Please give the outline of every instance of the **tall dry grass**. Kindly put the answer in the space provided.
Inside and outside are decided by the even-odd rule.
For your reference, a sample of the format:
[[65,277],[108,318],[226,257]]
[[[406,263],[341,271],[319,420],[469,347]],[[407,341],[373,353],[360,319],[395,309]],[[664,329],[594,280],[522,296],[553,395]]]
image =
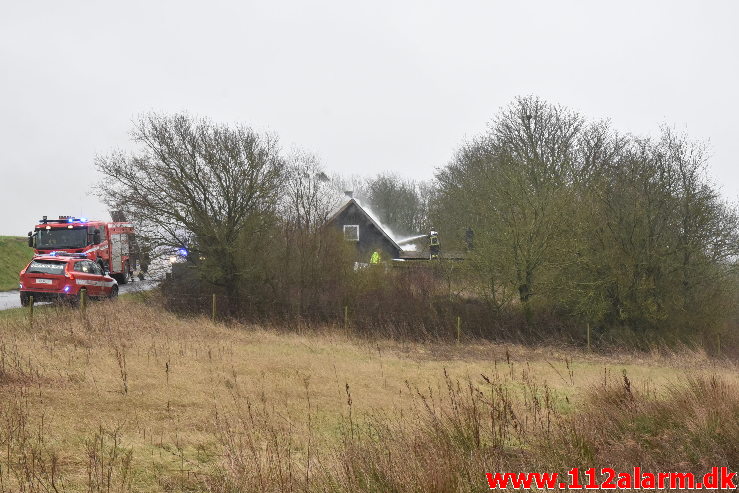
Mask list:
[[[622,383],[610,381],[589,389],[583,405],[569,414],[562,411],[561,397],[530,381],[520,382],[519,395],[514,397],[508,382],[484,378],[484,386],[445,377],[445,388],[426,390],[410,389],[416,396],[414,408],[401,413],[373,413],[359,425],[346,418],[340,430],[341,444],[315,453],[311,459],[291,454],[289,445],[295,440],[294,423],[280,425],[279,413],[220,428],[228,458],[221,477],[207,485],[211,491],[230,492],[240,491],[463,492],[486,491],[483,472],[555,471],[563,475],[573,467],[611,467],[618,471],[630,472],[635,465],[646,471],[686,471],[701,475],[714,466],[726,466],[735,472],[739,466],[739,386],[719,376],[688,378],[665,389],[665,394],[659,396],[633,391],[627,376]],[[351,401],[346,414],[350,417]]]
[[85,312],[64,308],[39,309],[32,328],[24,314],[0,319],[0,492],[73,491],[108,492],[141,491],[439,491],[485,491],[484,472],[565,470],[575,466],[628,468],[637,465],[656,470],[701,470],[712,465],[739,467],[739,372],[732,362],[713,360],[698,352],[604,356],[552,347],[541,348],[473,342],[459,345],[357,338],[336,327],[300,334],[243,325],[215,324],[204,318],[180,319],[160,309],[155,298],[94,304]]

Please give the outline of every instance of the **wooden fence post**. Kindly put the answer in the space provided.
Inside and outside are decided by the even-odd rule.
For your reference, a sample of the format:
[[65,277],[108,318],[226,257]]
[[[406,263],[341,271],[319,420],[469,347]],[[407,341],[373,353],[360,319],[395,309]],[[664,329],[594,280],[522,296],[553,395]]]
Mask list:
[[717,353],[720,358],[721,355],[721,334],[719,333],[717,333]]
[[591,324],[587,323],[587,349],[590,353],[591,349],[591,330],[590,325]]
[[349,325],[348,316],[348,305],[345,305],[344,308],[344,329],[347,330],[348,330]]
[[34,307],[34,296],[30,294],[29,299],[29,311],[30,323],[30,327],[33,328]]
[[212,295],[212,321],[215,322],[216,320],[216,295],[214,292]]
[[456,332],[456,341],[458,345],[460,343],[461,335],[461,317],[457,315]]
[[87,291],[86,289],[82,289],[81,291],[80,289],[80,303],[81,309],[83,313],[86,311],[87,297]]

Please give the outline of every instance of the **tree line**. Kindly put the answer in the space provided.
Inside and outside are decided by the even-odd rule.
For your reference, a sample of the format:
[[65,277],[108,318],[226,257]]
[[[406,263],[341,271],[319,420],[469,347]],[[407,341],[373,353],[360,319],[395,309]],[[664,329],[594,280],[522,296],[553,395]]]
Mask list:
[[572,110],[532,97],[520,97],[498,112],[484,133],[462,144],[450,161],[437,169],[431,181],[412,180],[387,172],[374,177],[329,176],[315,156],[304,152],[285,153],[275,135],[261,134],[245,126],[223,125],[181,114],[170,115],[146,114],[136,121],[132,134],[137,150],[97,156],[96,165],[102,176],[101,197],[113,209],[125,211],[136,223],[143,238],[152,249],[167,254],[185,246],[201,280],[256,310],[304,315],[310,310],[329,320],[338,308],[376,294],[398,280],[352,269],[352,253],[336,232],[323,228],[328,216],[342,203],[344,190],[351,190],[398,236],[424,233],[433,227],[439,231],[444,249],[465,252],[466,261],[431,271],[448,286],[441,297],[428,296],[427,303],[455,302],[480,304],[497,320],[519,313],[523,326],[558,324],[593,327],[595,333],[685,338],[735,332],[736,271],[739,225],[736,207],[722,199],[719,188],[709,179],[707,147],[665,126],[652,138],[619,133],[605,121],[590,121]]
[[734,311],[739,223],[735,206],[724,201],[707,173],[707,149],[665,126],[655,139],[620,134],[604,122],[590,122],[575,112],[531,97],[517,99],[493,120],[486,134],[462,146],[451,163],[437,173],[435,215],[449,238],[461,237],[460,225],[471,225],[476,233],[476,248],[470,258],[470,271],[476,274],[479,292],[497,306],[518,303],[528,315],[538,309],[556,310],[602,329],[623,329],[653,333],[682,332],[686,333],[724,329]]

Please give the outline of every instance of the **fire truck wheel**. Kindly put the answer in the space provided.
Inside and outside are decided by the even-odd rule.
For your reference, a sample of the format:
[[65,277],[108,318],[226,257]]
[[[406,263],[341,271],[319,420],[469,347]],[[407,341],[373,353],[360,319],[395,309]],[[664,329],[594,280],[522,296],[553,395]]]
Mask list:
[[118,286],[116,286],[114,285],[108,297],[109,299],[114,300],[118,297],[119,290]]
[[126,262],[124,268],[124,272],[118,275],[116,278],[117,279],[119,284],[123,285],[128,284],[131,280],[131,276],[130,267],[128,263],[129,262]]

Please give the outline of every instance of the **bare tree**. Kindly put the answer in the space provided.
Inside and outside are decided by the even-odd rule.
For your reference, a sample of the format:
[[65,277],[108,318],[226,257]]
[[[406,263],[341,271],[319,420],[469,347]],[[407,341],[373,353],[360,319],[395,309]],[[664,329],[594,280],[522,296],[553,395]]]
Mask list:
[[426,183],[402,178],[397,175],[389,173],[383,173],[367,181],[367,199],[372,209],[383,223],[396,233],[407,235],[415,234],[427,230],[428,226],[428,206],[430,189]]
[[597,273],[611,281],[604,292],[611,306],[611,320],[643,329],[664,327],[672,331],[682,327],[689,330],[709,328],[716,325],[716,315],[722,312],[727,298],[727,289],[733,282],[733,266],[738,252],[738,223],[735,209],[721,200],[718,192],[706,178],[706,146],[691,141],[664,126],[658,140],[633,138],[614,163],[603,165],[589,191],[592,198],[585,223],[591,225],[591,246],[585,249]]
[[203,262],[203,275],[211,281],[233,290],[237,289],[238,272],[234,260],[237,241],[244,232],[264,229],[273,220],[285,167],[276,138],[268,135],[260,135],[247,127],[219,125],[205,119],[197,119],[185,114],[161,115],[152,113],[141,116],[134,124],[131,139],[140,146],[134,153],[115,152],[95,158],[97,168],[104,177],[100,184],[100,196],[111,208],[124,211],[138,225],[140,234],[154,247],[169,249],[187,248],[189,259]]
[[281,214],[289,223],[302,230],[310,232],[315,232],[324,225],[330,213],[339,205],[341,198],[335,191],[335,187],[331,182],[331,178],[326,174],[316,156],[298,150],[288,160],[286,171],[285,187],[280,207]]
[[[567,221],[573,202],[572,184],[579,173],[576,148],[583,121],[579,115],[532,97],[518,99],[503,110],[493,122],[488,133],[463,147],[453,162],[437,174],[439,197],[436,213],[443,223],[457,225],[456,237],[460,236],[462,228],[470,227],[475,231],[476,249],[473,255],[477,273],[485,272],[490,278],[489,293],[494,300],[511,285],[518,293],[519,300],[525,307],[536,291],[537,273],[546,265],[558,262],[569,238],[563,224]],[[455,211],[463,211],[454,220]]]
[[335,247],[335,238],[325,227],[329,214],[341,203],[341,196],[336,193],[334,186],[315,156],[298,151],[291,159],[285,184],[285,191],[281,206],[283,245],[283,291],[296,293],[292,298],[295,303],[298,314],[302,315],[307,307],[316,304],[316,299],[320,294],[319,288],[334,271],[329,265],[339,258],[330,250]]

